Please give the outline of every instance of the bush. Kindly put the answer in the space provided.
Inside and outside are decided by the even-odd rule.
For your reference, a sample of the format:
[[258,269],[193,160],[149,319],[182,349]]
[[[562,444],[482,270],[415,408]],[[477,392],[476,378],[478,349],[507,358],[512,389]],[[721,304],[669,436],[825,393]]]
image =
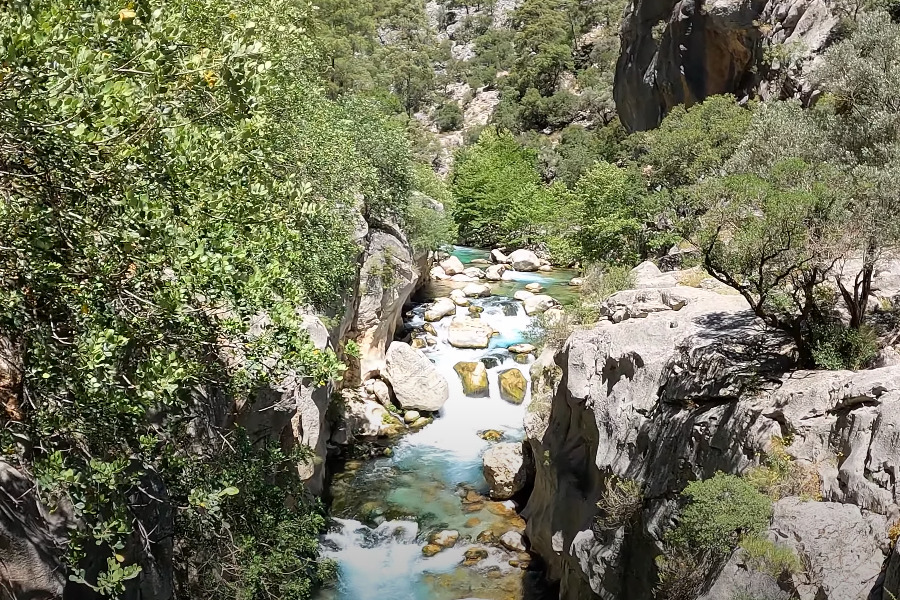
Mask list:
[[821,499],[821,484],[819,475],[815,465],[805,464],[797,464],[786,451],[785,447],[789,442],[777,437],[771,441],[772,446],[765,459],[764,464],[748,471],[744,477],[752,485],[775,501],[790,496],[799,496],[805,499],[817,501]]
[[757,535],[750,535],[741,539],[740,546],[749,564],[754,570],[765,573],[777,580],[786,575],[790,575],[800,572],[803,567],[799,558],[793,549],[775,543],[764,537]]
[[454,101],[448,101],[439,107],[435,112],[434,121],[440,132],[446,132],[459,130],[464,125],[464,117],[463,112],[458,103]]
[[829,370],[841,370],[845,369],[856,370],[865,368],[870,365],[877,355],[879,350],[879,342],[877,334],[872,327],[864,325],[857,329],[849,328],[840,323],[834,323],[818,324],[813,326],[812,356],[818,368]]
[[683,549],[717,558],[727,556],[738,544],[741,537],[760,533],[767,527],[772,513],[772,500],[763,494],[742,478],[718,472],[710,479],[689,483],[681,495],[689,501],[680,514],[677,525],[666,534],[666,542]]
[[656,563],[659,583],[655,591],[655,597],[661,600],[695,600],[699,596],[711,567],[709,561],[693,552],[676,546],[666,545],[661,555],[656,558]]
[[582,293],[583,297],[588,297],[594,301],[604,301],[617,292],[630,289],[634,286],[634,278],[629,267],[621,266],[612,266],[604,268],[597,264],[593,264],[586,268],[583,278]]
[[634,480],[611,476],[607,479],[602,496],[597,505],[602,514],[597,517],[597,523],[602,527],[612,529],[628,525],[643,508],[643,495],[640,485]]

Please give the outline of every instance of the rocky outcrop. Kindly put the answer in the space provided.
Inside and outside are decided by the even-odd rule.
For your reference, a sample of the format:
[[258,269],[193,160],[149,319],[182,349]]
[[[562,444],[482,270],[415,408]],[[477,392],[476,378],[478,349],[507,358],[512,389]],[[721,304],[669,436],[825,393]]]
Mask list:
[[[740,473],[758,464],[777,438],[791,442],[785,449],[795,463],[809,469],[824,502],[780,502],[771,534],[791,541],[808,564],[807,572],[822,576],[790,584],[802,598],[856,598],[857,590],[880,591],[878,579],[888,550],[885,531],[897,519],[900,491],[894,475],[900,468],[900,367],[858,372],[793,371],[792,347],[760,326],[741,297],[681,286],[674,288],[647,288],[610,298],[604,309],[610,318],[624,310],[631,318],[603,321],[591,330],[576,331],[555,356],[542,355],[532,369],[534,409],[525,422],[532,455],[546,457],[536,462],[535,485],[525,512],[531,546],[547,560],[551,576],[560,580],[562,599],[650,600],[657,581],[655,557],[661,553],[661,539],[675,512],[677,495],[690,480],[710,477],[717,471]],[[597,504],[611,476],[637,481],[645,499],[637,524],[606,530],[596,529]],[[852,556],[830,545],[855,539]],[[849,571],[841,580],[853,588],[837,586],[842,568]],[[677,294],[678,302],[661,301],[668,294]],[[653,297],[654,310],[646,310],[647,297]],[[858,532],[852,536],[841,533],[846,526]]]
[[[627,6],[621,28],[621,50],[616,69],[614,95],[620,120],[630,131],[654,128],[672,108],[679,104],[691,105],[715,94],[733,93],[741,97],[751,93],[777,97],[795,97],[809,101],[814,89],[805,75],[810,63],[834,37],[839,20],[825,0],[633,0]],[[770,62],[765,61],[765,48],[779,44],[785,56]]]
[[504,500],[509,499],[519,492],[526,488],[532,476],[533,466],[531,458],[522,443],[498,443],[487,450],[483,458],[483,472],[490,489],[491,498]]
[[437,371],[432,363],[420,352],[412,348],[407,343],[394,341],[388,349],[385,375],[392,388],[396,398],[404,409],[423,410],[433,412],[439,410],[449,397],[449,388],[446,379]]

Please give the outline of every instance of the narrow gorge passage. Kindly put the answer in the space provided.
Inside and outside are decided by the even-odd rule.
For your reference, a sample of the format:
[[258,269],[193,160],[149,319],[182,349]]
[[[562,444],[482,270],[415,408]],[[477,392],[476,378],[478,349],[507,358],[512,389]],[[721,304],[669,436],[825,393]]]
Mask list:
[[[523,420],[530,403],[530,391],[520,405],[501,399],[499,373],[518,368],[526,379],[533,354],[514,356],[505,348],[523,341],[531,321],[520,302],[511,298],[515,291],[534,281],[542,284],[550,294],[564,302],[573,293],[566,283],[574,273],[563,269],[545,273],[506,272],[503,281],[492,284],[492,296],[471,299],[472,305],[484,309],[480,317],[497,331],[488,349],[459,349],[449,345],[447,334],[452,315],[433,323],[439,341],[423,350],[450,384],[450,397],[431,424],[398,440],[388,456],[368,461],[350,461],[334,476],[331,490],[334,527],[322,540],[326,556],[336,560],[340,571],[338,585],[319,594],[322,600],[454,600],[471,597],[492,600],[540,598],[542,574],[527,553],[506,549],[498,540],[505,532],[524,532],[524,522],[516,512],[524,507],[511,500],[500,502],[490,500],[482,469],[482,456],[492,443],[482,438],[485,431],[498,431],[505,443],[523,440]],[[483,397],[467,397],[453,365],[467,361],[481,361],[488,369],[489,393]],[[458,532],[459,540],[429,557],[423,551],[431,539],[442,531]],[[442,282],[433,282],[422,292],[421,302],[447,295],[453,288]],[[405,329],[418,329],[424,325],[425,304],[420,304],[407,313]],[[487,252],[457,247],[454,252],[467,266],[474,260],[488,258]],[[467,307],[457,307],[457,315],[470,314]]]

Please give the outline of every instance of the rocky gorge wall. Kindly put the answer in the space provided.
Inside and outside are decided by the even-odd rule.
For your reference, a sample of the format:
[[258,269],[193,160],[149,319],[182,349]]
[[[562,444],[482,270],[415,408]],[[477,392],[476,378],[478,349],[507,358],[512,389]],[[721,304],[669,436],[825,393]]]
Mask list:
[[[793,371],[790,347],[760,326],[742,299],[724,291],[683,287],[669,273],[638,276],[638,288],[613,295],[604,306],[608,318],[589,330],[576,331],[559,351],[546,351],[532,369],[533,392],[538,403],[526,422],[527,441],[535,458],[536,484],[524,513],[531,546],[547,561],[551,577],[560,581],[562,599],[643,600],[653,598],[663,534],[672,524],[679,494],[688,482],[713,476],[717,472],[743,474],[780,445],[815,489],[777,501],[768,536],[795,551],[804,565],[801,573],[777,580],[755,570],[737,551],[721,573],[708,580],[705,600],[728,600],[748,591],[767,598],[800,598],[804,600],[888,600],[897,590],[900,560],[888,532],[898,521],[900,446],[900,365],[858,372]],[[600,526],[598,502],[613,477],[637,481],[643,491],[643,505],[636,522],[612,528]]]

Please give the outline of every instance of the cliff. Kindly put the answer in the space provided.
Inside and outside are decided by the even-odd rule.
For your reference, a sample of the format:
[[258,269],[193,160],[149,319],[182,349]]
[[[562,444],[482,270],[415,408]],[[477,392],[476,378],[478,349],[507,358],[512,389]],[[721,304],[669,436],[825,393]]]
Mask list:
[[[900,456],[900,366],[857,372],[793,371],[790,346],[763,329],[738,295],[675,285],[670,275],[639,281],[642,289],[620,292],[606,301],[609,318],[589,330],[576,331],[559,352],[546,352],[531,371],[537,403],[526,425],[528,442],[536,459],[536,483],[524,514],[532,546],[547,560],[552,578],[560,580],[563,599],[643,600],[653,598],[664,531],[671,526],[678,506],[677,496],[689,481],[710,477],[718,471],[735,474],[745,473],[783,446],[799,479],[776,504],[769,536],[794,550],[805,567],[801,573],[777,580],[757,572],[737,552],[720,574],[714,573],[703,583],[709,600],[765,589],[779,598],[850,600],[882,597],[882,573],[891,551],[888,530],[897,521],[900,498],[896,477]],[[598,504],[614,477],[636,481],[643,492],[643,506],[634,522],[611,528],[598,526]],[[896,587],[898,557],[890,558],[888,585]]]

